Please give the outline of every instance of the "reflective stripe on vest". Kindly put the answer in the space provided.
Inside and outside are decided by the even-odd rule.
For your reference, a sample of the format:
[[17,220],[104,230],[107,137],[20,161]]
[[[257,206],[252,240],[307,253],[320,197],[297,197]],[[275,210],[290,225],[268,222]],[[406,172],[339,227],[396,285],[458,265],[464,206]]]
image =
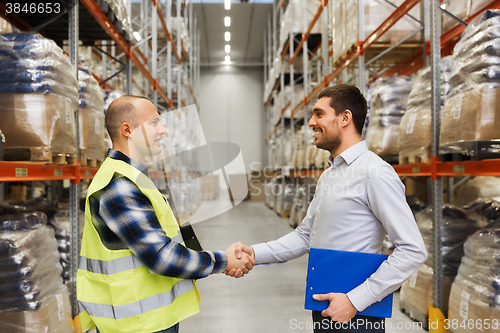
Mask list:
[[[144,264],[135,256],[128,256],[108,261],[103,261],[96,259],[90,259],[80,255],[79,265],[79,269],[88,271],[94,273],[110,275],[133,269],[144,266]],[[182,243],[183,241],[182,235],[180,233],[172,239],[173,242],[178,243]]]
[[137,316],[149,311],[172,304],[177,297],[194,289],[192,281],[188,280],[182,280],[177,282],[170,291],[152,296],[139,301],[114,307],[114,306],[107,304],[101,304],[78,301],[79,305],[79,311],[82,312],[87,311],[88,314],[93,317],[109,318],[114,319],[121,319],[134,316]]

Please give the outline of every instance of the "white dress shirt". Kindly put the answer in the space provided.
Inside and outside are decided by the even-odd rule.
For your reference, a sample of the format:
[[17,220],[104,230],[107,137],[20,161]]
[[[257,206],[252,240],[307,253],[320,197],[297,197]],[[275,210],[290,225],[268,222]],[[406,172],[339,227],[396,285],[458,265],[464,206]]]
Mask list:
[[310,248],[319,248],[370,253],[380,253],[385,233],[396,246],[395,250],[373,275],[362,284],[348,293],[348,297],[357,310],[361,311],[373,303],[380,300],[398,288],[427,258],[425,246],[413,215],[406,201],[404,186],[393,168],[374,153],[368,150],[366,142],[363,141],[348,148],[333,160],[329,159],[331,166],[321,176],[318,182],[315,195],[309,206],[306,216],[299,227],[292,232],[274,241],[253,245],[257,264],[283,262],[299,257],[307,253]]

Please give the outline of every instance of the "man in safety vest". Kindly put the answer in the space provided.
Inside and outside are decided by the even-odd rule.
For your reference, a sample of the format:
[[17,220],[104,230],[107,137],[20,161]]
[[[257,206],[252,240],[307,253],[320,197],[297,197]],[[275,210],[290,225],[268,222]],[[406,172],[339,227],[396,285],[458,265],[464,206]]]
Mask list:
[[146,166],[142,163],[147,157],[157,155],[161,152],[160,138],[167,132],[160,121],[160,117],[154,105],[146,98],[134,96],[122,96],[112,102],[107,111],[105,121],[113,146],[88,189],[85,210],[85,224],[77,280],[77,295],[81,324],[83,332],[97,327],[98,332],[127,333],[178,332],[178,322],[198,312],[199,293],[193,280],[234,268],[246,273],[253,268],[254,261],[249,255],[237,260],[234,255],[234,245],[225,251],[194,251],[185,247],[177,222],[168,203],[149,178]]

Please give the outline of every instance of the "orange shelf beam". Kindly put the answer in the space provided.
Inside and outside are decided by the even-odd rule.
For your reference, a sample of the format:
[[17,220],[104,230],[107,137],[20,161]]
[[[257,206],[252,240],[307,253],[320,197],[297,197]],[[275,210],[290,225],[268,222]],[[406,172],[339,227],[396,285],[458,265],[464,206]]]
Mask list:
[[420,164],[398,165],[393,165],[393,167],[400,177],[401,176],[430,176],[431,174],[431,165],[432,164],[429,163],[425,164]]

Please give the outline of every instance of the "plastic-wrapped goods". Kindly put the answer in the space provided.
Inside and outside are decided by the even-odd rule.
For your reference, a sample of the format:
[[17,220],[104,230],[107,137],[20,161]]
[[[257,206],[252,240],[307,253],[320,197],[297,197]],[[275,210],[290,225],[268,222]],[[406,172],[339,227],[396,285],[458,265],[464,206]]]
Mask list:
[[[413,319],[423,322],[426,327],[427,321],[428,308],[433,302],[433,268],[424,263],[401,286],[400,299],[400,308],[404,310]],[[448,303],[448,298],[454,277],[449,275],[443,275],[443,296],[445,313],[447,313]]]
[[479,141],[491,141],[495,142],[500,140],[500,89],[480,88],[482,89],[473,90],[455,95],[446,101],[442,117],[440,139],[440,153],[449,153],[456,152],[468,155],[480,156],[476,154],[489,153],[499,154],[500,150],[495,145],[488,147],[484,150],[476,144]]
[[78,107],[78,86],[71,64],[60,48],[52,40],[46,39],[38,35],[18,34],[5,34],[0,36],[0,120],[0,127],[6,138],[5,148],[11,153],[28,151],[31,155],[28,159],[36,161],[52,161],[53,156],[65,156],[69,154],[76,154],[75,141],[75,127],[74,112]]
[[476,200],[465,206],[464,205],[464,209],[469,216],[473,216],[473,218],[479,221],[480,219],[486,223],[496,220],[500,218],[500,199],[498,200],[483,198],[481,198]]
[[80,143],[81,155],[81,160],[95,160],[102,161],[104,154],[104,115],[103,111],[104,106],[104,102],[99,84],[87,70],[81,69],[79,71],[80,99],[79,122]]
[[[341,0],[331,2],[329,18],[332,17],[333,61],[334,64],[345,54],[358,45],[358,25],[358,1],[354,0]],[[364,36],[367,37],[376,29],[394,12],[395,8],[381,0],[365,0],[364,5]],[[414,31],[420,27],[419,23],[406,16],[404,16],[388,31],[377,40],[381,42],[389,42],[398,41],[409,35]],[[414,17],[420,18],[420,6],[416,5],[410,12]],[[397,6],[402,4],[403,0],[392,1]],[[419,35],[417,34],[409,40],[419,40]],[[344,23],[349,21],[349,25]]]
[[111,8],[115,14],[118,22],[114,22],[115,27],[121,30],[119,26],[121,23],[121,28],[129,35],[123,37],[130,39],[133,35],[132,26],[130,16],[131,13],[128,13],[128,9],[126,4],[124,0],[105,0]]
[[[427,261],[401,287],[401,306],[405,311],[410,313],[410,317],[422,321],[428,313],[428,307],[432,302],[432,295],[433,255],[434,251],[432,237],[432,211],[430,207],[415,214],[416,221],[423,238],[426,248],[429,254]],[[442,239],[442,253],[445,254],[457,246],[481,227],[476,221],[469,220],[465,212],[461,209],[457,207],[449,205],[443,205],[443,212]],[[447,265],[443,265],[443,292],[447,300],[456,271]],[[463,254],[463,248],[461,247],[451,253],[447,260],[455,266],[458,267]],[[444,308],[446,314],[448,305],[445,301]]]
[[[278,53],[281,54],[285,45],[286,40],[289,38],[291,31],[295,34],[301,33],[305,33],[308,28],[304,29],[304,15],[306,16],[307,24],[309,24],[313,19],[320,5],[318,2],[311,0],[307,0],[306,11],[304,5],[304,1],[296,0],[290,0],[282,16],[279,32],[279,49]],[[321,33],[321,25],[317,22],[313,27],[310,33],[312,34]]]
[[408,96],[412,86],[412,79],[405,77],[390,77],[378,79],[371,87],[370,120],[367,130],[366,137],[366,142],[369,149],[379,155],[398,155],[397,143],[399,132],[399,126],[406,109]]
[[[399,153],[399,164],[429,163],[431,154],[430,143],[431,145],[431,115],[432,111],[431,84],[431,68],[428,67],[419,71],[414,81],[408,97],[407,108],[401,120],[397,145]],[[441,99],[443,104],[449,94],[451,87],[448,82],[451,70],[452,62],[451,56],[441,59]]]
[[105,114],[109,106],[115,99],[124,95],[125,95],[125,92],[118,90],[105,90],[103,91],[104,97],[104,112]]
[[[58,244],[55,239],[53,230],[45,225],[47,220],[45,214],[37,212],[0,216],[0,332],[73,332],[71,317],[71,309],[65,287],[60,276],[62,268],[59,262]],[[50,312],[56,312],[56,317]],[[54,305],[55,298],[58,303]]]
[[455,201],[456,205],[461,206],[469,204],[475,200],[479,198],[485,198],[496,199],[500,201],[500,177],[486,176],[478,176],[469,180],[458,190],[456,199]]
[[[453,332],[457,333],[482,332],[499,332],[500,310],[500,229],[482,229],[469,237],[464,245],[465,255],[463,258],[453,285],[450,297],[450,304],[449,319],[458,321],[458,323],[471,321],[484,323],[490,321],[490,327],[483,327],[463,325],[464,327],[459,326],[453,328]],[[496,320],[496,325],[492,322]]]
[[459,153],[481,158],[480,154],[498,154],[500,150],[493,145],[484,146],[478,142],[484,141],[488,142],[500,139],[500,15],[500,11],[486,11],[479,23],[469,25],[464,32],[462,37],[455,47],[453,54],[453,64],[450,82],[452,86],[451,97],[446,101],[442,117],[440,141],[440,153]]
[[[445,204],[442,209],[443,213],[443,221],[441,233],[442,237],[442,253],[445,254],[464,241],[472,234],[482,227],[482,221],[471,220],[464,210],[456,206]],[[415,214],[416,221],[427,249],[429,255],[426,264],[432,267],[433,263],[433,253],[434,253],[432,237],[433,237],[432,224],[432,209],[429,207]],[[463,247],[451,253],[453,254],[448,257],[448,261],[458,266],[463,255]],[[455,274],[455,271],[445,264],[444,269],[445,274]]]

